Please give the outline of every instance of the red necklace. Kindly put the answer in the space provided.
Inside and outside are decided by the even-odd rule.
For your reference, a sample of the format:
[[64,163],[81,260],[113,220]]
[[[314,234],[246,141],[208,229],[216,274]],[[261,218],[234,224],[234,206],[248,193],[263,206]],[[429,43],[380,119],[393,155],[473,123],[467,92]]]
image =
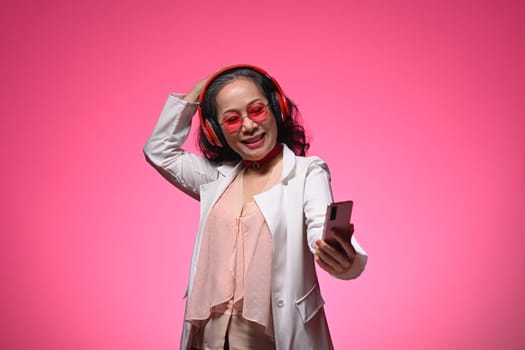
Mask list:
[[282,144],[278,143],[265,157],[259,160],[254,161],[248,160],[243,160],[243,163],[246,168],[250,168],[256,170],[260,168],[264,165],[272,161],[276,156],[280,154],[283,148]]

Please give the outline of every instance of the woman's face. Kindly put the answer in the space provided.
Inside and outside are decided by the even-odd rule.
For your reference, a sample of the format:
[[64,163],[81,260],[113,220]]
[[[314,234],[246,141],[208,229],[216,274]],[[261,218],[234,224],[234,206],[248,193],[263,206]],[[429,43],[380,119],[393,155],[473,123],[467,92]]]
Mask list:
[[249,78],[239,77],[225,85],[218,93],[216,99],[218,121],[222,129],[224,137],[229,146],[245,160],[260,160],[269,152],[274,148],[277,142],[277,123],[268,104],[269,102],[264,95],[263,91]]

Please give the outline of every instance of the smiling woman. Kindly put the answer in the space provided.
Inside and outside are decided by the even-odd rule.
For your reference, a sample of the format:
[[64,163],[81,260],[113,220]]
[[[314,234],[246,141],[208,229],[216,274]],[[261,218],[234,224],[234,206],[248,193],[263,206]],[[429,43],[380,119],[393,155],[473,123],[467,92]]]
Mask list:
[[[144,149],[148,161],[166,178],[184,192],[201,201],[201,222],[196,238],[190,273],[181,349],[333,349],[325,314],[314,262],[333,276],[343,279],[351,279],[361,275],[368,257],[352,235],[351,241],[336,237],[343,250],[338,250],[321,239],[327,205],[333,201],[328,167],[319,157],[304,157],[308,147],[303,128],[298,121],[298,110],[273,78],[260,68],[239,65],[227,67],[200,82],[186,95],[170,95],[155,128]],[[199,143],[204,157],[184,151],[181,146],[186,140],[193,116],[198,109],[201,129]]]

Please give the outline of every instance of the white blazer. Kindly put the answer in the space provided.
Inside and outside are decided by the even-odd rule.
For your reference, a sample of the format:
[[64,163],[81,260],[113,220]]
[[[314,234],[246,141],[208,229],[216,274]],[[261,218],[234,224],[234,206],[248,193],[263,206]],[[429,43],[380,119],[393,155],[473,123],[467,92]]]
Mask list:
[[[282,174],[280,182],[269,190],[255,196],[255,200],[269,227],[273,241],[272,280],[272,309],[276,346],[277,350],[329,349],[333,348],[323,307],[324,301],[321,295],[316,273],[313,254],[315,241],[321,237],[327,203],[333,202],[329,172],[325,163],[317,157],[297,157],[289,148],[284,146]],[[190,131],[191,119],[196,110],[196,104],[186,102],[180,99],[180,95],[170,95],[164,107],[154,130],[143,149],[148,161],[167,179],[177,187],[194,198],[199,199],[201,215],[193,252],[187,294],[191,293],[198,261],[204,224],[211,208],[242,168],[241,164],[226,163],[217,166],[199,155],[187,152],[181,148]],[[351,242],[357,253],[350,272],[336,278],[351,279],[360,275],[366,265],[367,255],[353,236]],[[184,322],[180,349],[191,349],[191,324]]]

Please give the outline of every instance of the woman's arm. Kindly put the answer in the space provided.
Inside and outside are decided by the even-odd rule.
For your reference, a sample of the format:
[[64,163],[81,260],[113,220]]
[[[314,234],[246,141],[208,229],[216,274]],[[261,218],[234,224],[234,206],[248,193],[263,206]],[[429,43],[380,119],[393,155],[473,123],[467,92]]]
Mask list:
[[149,163],[163,176],[175,186],[194,198],[199,200],[199,191],[200,185],[215,180],[217,176],[216,165],[199,155],[187,152],[181,148],[190,132],[192,118],[198,106],[196,102],[201,89],[198,83],[186,96],[170,94],[166,102],[154,129],[144,147],[144,153]]
[[[345,251],[339,251],[322,240],[322,235],[327,205],[333,201],[329,170],[325,163],[318,158],[309,165],[306,179],[304,199],[304,209],[307,228],[308,241],[310,248],[315,255],[315,259],[321,268],[336,277],[342,279],[352,279],[358,277],[364,269],[367,261],[367,256],[365,251],[361,247],[353,235],[349,243],[336,235],[339,242]],[[350,227],[353,233],[353,225],[349,223]]]

